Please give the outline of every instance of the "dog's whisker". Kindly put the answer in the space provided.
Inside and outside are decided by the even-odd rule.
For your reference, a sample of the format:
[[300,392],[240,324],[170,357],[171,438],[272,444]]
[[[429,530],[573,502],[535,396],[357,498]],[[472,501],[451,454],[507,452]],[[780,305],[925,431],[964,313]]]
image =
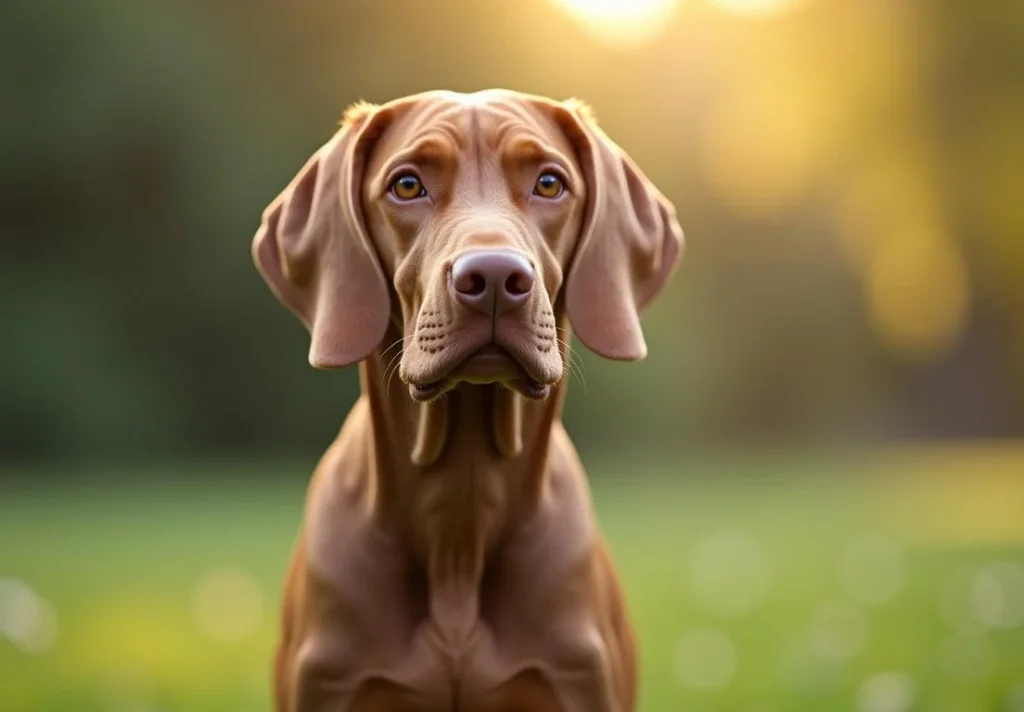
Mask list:
[[567,338],[563,339],[556,336],[556,340],[560,343],[565,346],[579,357],[579,353],[569,342],[569,337],[571,333],[570,329],[566,327],[559,327],[555,327],[556,332],[563,334]]
[[556,337],[557,343],[564,347],[567,356],[576,360],[582,366],[582,356],[579,351],[572,346],[569,342],[563,339]]
[[575,375],[576,379],[580,384],[583,390],[584,394],[588,394],[588,389],[585,377],[583,376],[579,366],[570,361],[570,376]]
[[[398,355],[400,355],[404,349],[404,346],[410,337],[406,336],[401,336],[393,343],[382,351],[381,350],[380,360],[383,361],[387,356],[388,351],[398,345]],[[387,374],[387,368],[385,368],[383,373]],[[390,361],[387,363],[390,365]]]
[[385,369],[384,377],[385,385],[385,394],[386,398],[390,398],[390,385],[391,381],[401,366],[401,358],[404,352],[399,350],[392,358]]
[[388,396],[390,393],[390,385],[400,371],[402,363],[402,360],[399,356],[392,359],[392,365],[386,375],[386,392]]
[[570,381],[575,377],[575,380],[579,382],[584,389],[585,394],[586,392],[586,385],[585,381],[581,376],[576,365],[571,360],[567,359],[566,362],[567,370],[563,373],[564,377],[568,377]]
[[585,365],[582,354],[574,348],[569,343],[562,342],[566,348],[568,357],[577,367],[580,373],[581,377],[585,377]]
[[397,346],[401,347],[388,361],[384,371],[384,378],[386,389],[386,397],[389,397],[390,383],[390,379],[388,373],[395,361],[403,355],[405,342],[412,337],[403,335],[381,352],[381,360],[383,360],[389,352]]
[[575,375],[580,384],[583,389],[585,394],[588,392],[585,375],[585,371],[582,362],[582,358],[569,343],[559,338],[558,343],[565,348],[565,358],[571,375]]
[[402,336],[382,351],[380,358],[383,359],[387,355],[389,351],[397,346],[404,345],[404,342],[410,338],[406,336]]

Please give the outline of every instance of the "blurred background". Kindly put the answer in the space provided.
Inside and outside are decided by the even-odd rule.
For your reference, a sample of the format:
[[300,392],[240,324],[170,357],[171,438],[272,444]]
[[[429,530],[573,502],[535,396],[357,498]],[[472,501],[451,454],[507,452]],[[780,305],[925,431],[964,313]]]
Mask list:
[[262,210],[332,132],[345,106],[436,88],[470,91],[495,86],[590,102],[605,129],[677,206],[688,248],[674,282],[644,317],[650,355],[642,364],[608,364],[588,354],[571,388],[565,419],[592,477],[598,512],[624,577],[644,648],[643,709],[708,711],[1011,712],[1024,710],[1024,38],[1024,4],[1007,0],[519,0],[515,3],[271,0],[12,0],[0,6],[0,240],[0,710],[266,712],[278,593],[310,472],[358,394],[355,369],[325,374],[307,366],[308,334],[271,295],[252,265],[248,249]]

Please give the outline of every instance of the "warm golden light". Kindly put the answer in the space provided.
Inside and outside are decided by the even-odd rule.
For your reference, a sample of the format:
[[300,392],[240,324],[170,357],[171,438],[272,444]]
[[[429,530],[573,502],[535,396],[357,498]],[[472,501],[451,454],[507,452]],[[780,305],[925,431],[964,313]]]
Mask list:
[[667,29],[668,23],[676,11],[677,0],[552,0],[558,5],[565,9],[584,29],[596,39],[609,44],[623,46],[635,46],[647,43],[655,39]]
[[867,285],[868,310],[872,323],[883,343],[895,353],[912,360],[927,361],[942,357],[957,344],[967,324],[970,301],[970,285],[966,266],[958,248],[942,235],[929,231],[894,236],[881,245],[870,267]]
[[784,86],[765,83],[755,87],[737,87],[718,104],[704,128],[704,139],[699,150],[703,173],[711,190],[722,203],[745,216],[757,218],[773,218],[794,207],[804,196],[824,155],[832,119],[813,100],[813,86],[801,75],[792,73]]
[[[902,534],[930,545],[1019,545],[1024,542],[1024,480],[1020,476],[1023,452],[1019,444],[989,443],[908,449],[888,454],[882,466],[888,471],[905,474],[891,481],[884,493],[880,492],[878,506],[887,520],[897,523]],[[914,503],[911,512],[906,503],[910,501]]]
[[728,11],[750,15],[765,15],[778,14],[795,9],[803,4],[804,0],[715,0],[716,4]]
[[840,248],[851,267],[860,274],[866,274],[875,262],[877,255],[887,242],[902,234],[923,231],[925,225],[939,222],[935,200],[921,155],[921,149],[908,140],[886,143],[878,150],[860,157],[857,164],[849,173],[837,200],[836,215]]

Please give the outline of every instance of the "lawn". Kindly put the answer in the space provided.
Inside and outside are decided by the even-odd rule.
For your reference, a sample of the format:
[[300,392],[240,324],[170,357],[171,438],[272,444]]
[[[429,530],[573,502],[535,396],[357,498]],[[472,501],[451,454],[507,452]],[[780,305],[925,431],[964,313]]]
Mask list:
[[[623,576],[643,649],[643,710],[702,712],[1024,712],[1024,452],[997,448],[883,453],[865,457],[754,455],[632,465],[588,456],[599,516]],[[267,670],[275,633],[278,588],[298,520],[309,464],[274,467],[294,476],[285,483],[246,476],[246,466],[189,466],[186,478],[167,468],[96,477],[81,474],[68,484],[41,476],[0,487],[0,712],[257,712],[269,710]]]

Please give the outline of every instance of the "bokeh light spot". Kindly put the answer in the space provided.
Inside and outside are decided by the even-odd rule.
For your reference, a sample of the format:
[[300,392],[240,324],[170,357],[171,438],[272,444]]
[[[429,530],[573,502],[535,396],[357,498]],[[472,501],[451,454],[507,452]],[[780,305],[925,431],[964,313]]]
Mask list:
[[837,197],[836,216],[839,244],[845,258],[853,269],[862,274],[868,274],[879,253],[888,241],[906,232],[919,231],[923,222],[933,220],[936,213],[935,202],[928,175],[919,156],[921,149],[912,142],[902,142],[864,155],[852,166]]
[[707,609],[718,614],[729,616],[738,616],[750,611],[762,603],[770,593],[773,583],[773,569],[770,561],[756,539],[741,531],[722,531],[706,537],[698,542],[691,562],[690,583],[692,591]]
[[881,244],[868,275],[867,292],[869,318],[881,342],[895,354],[913,361],[931,361],[946,355],[958,342],[967,324],[970,299],[969,275],[961,253],[949,240],[931,230],[895,235]]
[[916,687],[912,678],[907,674],[900,672],[885,672],[874,675],[863,682],[858,692],[858,712],[905,712],[913,707],[916,694]]
[[677,9],[678,0],[552,0],[555,4],[563,8],[584,30],[595,39],[609,45],[628,48],[648,44],[656,39],[666,31]]
[[850,660],[862,651],[868,639],[870,623],[867,614],[859,607],[844,601],[837,601],[820,606],[814,613],[810,633],[809,642],[813,651],[821,657],[839,662]]
[[682,638],[677,648],[676,657],[676,669],[677,679],[684,685],[692,689],[708,691],[720,689],[728,685],[736,673],[738,658],[736,649],[730,638],[723,633],[712,629],[698,629],[690,632]]
[[800,695],[817,695],[835,688],[843,676],[842,661],[820,654],[815,648],[815,642],[808,636],[804,636],[787,646],[781,653],[778,660],[778,673],[783,685]]
[[258,583],[245,571],[233,568],[221,568],[209,572],[198,582],[193,595],[193,612],[203,631],[213,639],[221,641],[239,641],[251,635],[259,625],[263,612],[263,595]]
[[993,629],[1009,629],[1024,625],[1024,566],[1015,562],[997,562],[978,571],[971,581],[969,595],[970,606],[976,620],[983,626]]
[[824,107],[809,95],[814,92],[808,81],[798,74],[788,75],[787,83],[766,82],[734,89],[717,104],[709,115],[699,155],[702,169],[710,189],[723,205],[745,217],[759,220],[776,218],[797,206],[806,193],[815,172],[825,157],[825,140],[831,123]]
[[0,632],[24,652],[31,654],[41,654],[50,650],[56,641],[58,630],[56,611],[51,603],[40,597],[24,582],[11,578],[1,578],[0,583]]

